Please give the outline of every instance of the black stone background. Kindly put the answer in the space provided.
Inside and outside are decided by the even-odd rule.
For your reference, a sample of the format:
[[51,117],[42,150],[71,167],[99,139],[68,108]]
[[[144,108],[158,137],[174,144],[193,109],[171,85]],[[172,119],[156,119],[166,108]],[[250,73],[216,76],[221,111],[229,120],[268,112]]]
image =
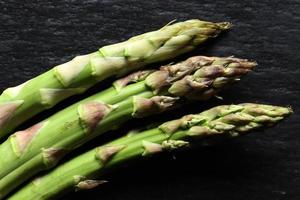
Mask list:
[[[215,99],[173,112],[169,115],[164,115],[134,122],[140,125],[150,121],[169,119],[188,113],[195,113],[215,105],[229,103],[253,102],[268,103],[278,105],[292,105],[295,111],[294,115],[279,125],[262,133],[258,132],[209,147],[200,147],[192,150],[169,155],[158,156],[116,171],[105,178],[110,182],[101,187],[87,192],[80,192],[67,196],[63,199],[72,199],[133,200],[137,199],[150,200],[187,200],[233,200],[237,199],[252,200],[295,200],[300,198],[300,145],[299,86],[300,82],[299,57],[300,0],[232,0],[222,1],[216,0],[186,1],[156,0],[146,1],[114,0],[85,0],[40,1],[34,0],[0,0],[0,90],[19,84],[79,54],[91,52],[104,45],[119,42],[137,34],[156,29],[175,19],[180,21],[192,18],[197,18],[213,21],[231,21],[235,27],[229,32],[213,42],[208,43],[206,47],[184,56],[179,59],[198,54],[224,56],[233,55],[256,60],[260,65],[239,83],[223,93],[224,101]],[[25,127],[82,98],[82,96],[70,99],[51,111],[47,111],[24,125]],[[119,135],[115,133],[106,135],[82,147],[81,151],[100,144],[104,141]],[[85,97],[104,88],[103,84],[89,91]],[[132,122],[125,125],[125,130],[135,126]]]

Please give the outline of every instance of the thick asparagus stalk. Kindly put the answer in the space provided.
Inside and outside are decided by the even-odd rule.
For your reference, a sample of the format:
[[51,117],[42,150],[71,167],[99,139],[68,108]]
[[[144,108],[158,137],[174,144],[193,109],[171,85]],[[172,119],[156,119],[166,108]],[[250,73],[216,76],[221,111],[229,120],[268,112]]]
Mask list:
[[6,89],[0,97],[0,139],[6,135],[19,125],[38,113],[53,106],[64,99],[76,94],[82,93],[90,87],[108,77],[120,75],[143,67],[148,64],[169,59],[186,52],[190,51],[208,39],[217,36],[221,31],[230,28],[230,23],[214,23],[197,20],[191,20],[166,26],[156,31],[150,32],[131,38],[127,41],[116,44],[103,47],[91,54],[79,56],[68,62],[57,66],[47,72],[20,85],[15,87]]
[[100,180],[95,180],[112,168],[117,167],[133,159],[156,153],[163,151],[168,151],[188,146],[192,142],[196,139],[201,138],[227,136],[236,136],[241,135],[258,128],[264,128],[273,125],[288,115],[292,112],[290,108],[271,106],[272,105],[249,104],[229,105],[219,106],[198,114],[185,116],[177,120],[167,122],[156,128],[118,139],[106,145],[94,149],[74,158],[58,167],[44,176],[38,178],[28,184],[9,199],[14,200],[26,199],[39,200],[53,199],[75,190],[83,190],[93,188],[105,182]]
[[118,127],[124,122],[132,118],[139,117],[144,117],[148,115],[162,112],[185,100],[191,99],[200,100],[205,100],[213,96],[220,90],[232,82],[238,81],[240,77],[250,71],[257,63],[231,57],[224,58],[197,56],[177,64],[164,66],[159,70],[137,72],[115,82],[114,87],[71,106],[63,110],[49,118],[26,130],[18,132],[9,137],[9,139],[0,146],[0,194],[3,196],[30,177],[40,171],[54,166],[62,156],[75,148],[101,134]]

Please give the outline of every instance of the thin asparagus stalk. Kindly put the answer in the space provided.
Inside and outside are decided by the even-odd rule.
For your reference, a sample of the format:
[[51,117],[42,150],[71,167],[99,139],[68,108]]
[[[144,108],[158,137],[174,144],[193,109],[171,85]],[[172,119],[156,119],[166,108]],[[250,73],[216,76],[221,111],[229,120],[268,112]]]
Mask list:
[[123,137],[107,144],[96,148],[74,158],[57,167],[57,168],[41,177],[35,179],[8,199],[13,200],[27,199],[38,200],[54,199],[74,190],[84,190],[93,188],[105,182],[102,180],[96,180],[111,169],[121,166],[131,160],[135,160],[144,156],[149,155],[163,151],[169,151],[188,146],[195,143],[195,139],[213,137],[242,135],[258,128],[264,128],[273,125],[293,112],[290,108],[248,103],[249,104],[229,105],[219,106],[198,114],[184,116],[180,119],[167,122],[156,128],[148,130],[128,136]]
[[224,87],[234,82],[238,81],[241,76],[249,72],[257,63],[241,59],[230,57],[225,58],[197,56],[177,64],[164,66],[159,70],[137,72],[115,82],[114,87],[71,106],[26,130],[17,132],[8,138],[9,139],[0,146],[0,193],[3,197],[27,179],[40,171],[54,166],[61,157],[91,139],[110,130],[116,129],[124,122],[130,119],[143,117],[162,112],[188,100],[205,100],[213,96]]
[[18,86],[6,89],[0,97],[0,139],[5,136],[22,123],[44,110],[52,107],[66,98],[83,92],[95,84],[109,77],[118,76],[143,67],[148,64],[170,59],[186,52],[190,51],[210,38],[216,37],[220,32],[229,28],[230,24],[226,22],[222,23],[214,23],[197,20],[195,19],[166,26],[156,31],[149,32],[132,38],[124,42],[102,47],[97,51],[86,55],[78,56],[66,63],[56,66],[52,69]]

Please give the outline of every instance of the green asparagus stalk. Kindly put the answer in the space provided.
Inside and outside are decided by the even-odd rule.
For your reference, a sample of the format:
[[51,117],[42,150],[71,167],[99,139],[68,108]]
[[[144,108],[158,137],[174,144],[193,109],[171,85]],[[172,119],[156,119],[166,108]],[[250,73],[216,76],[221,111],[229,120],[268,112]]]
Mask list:
[[198,114],[184,116],[180,119],[167,122],[156,128],[129,135],[89,151],[70,160],[43,176],[35,179],[8,199],[13,200],[27,199],[36,200],[40,200],[53,199],[61,196],[66,193],[76,190],[84,190],[93,188],[105,182],[102,180],[94,180],[99,178],[108,171],[124,164],[131,160],[135,160],[141,157],[164,151],[171,151],[179,148],[186,147],[194,143],[196,139],[201,139],[214,137],[227,136],[234,136],[242,135],[258,128],[264,128],[273,125],[288,115],[292,112],[290,108],[248,103],[249,104],[229,105],[219,106]]
[[177,23],[172,25],[168,25],[156,31],[150,32],[131,38],[124,42],[102,47],[97,51],[86,55],[78,56],[66,63],[56,66],[52,69],[18,86],[6,89],[0,97],[0,139],[5,136],[22,123],[44,110],[52,107],[61,101],[73,95],[82,93],[95,84],[109,77],[118,76],[143,67],[148,64],[170,59],[186,52],[190,51],[210,38],[216,37],[220,32],[229,28],[230,24],[226,22],[222,23],[214,23],[197,20],[188,20],[188,21]]
[[26,130],[17,132],[9,137],[9,139],[0,146],[0,193],[3,197],[13,189],[27,179],[40,171],[54,166],[62,156],[91,139],[110,130],[116,129],[124,122],[132,118],[138,118],[162,112],[188,100],[205,100],[213,96],[224,87],[234,82],[238,81],[241,76],[249,72],[257,63],[246,60],[230,57],[225,58],[197,56],[190,58],[183,62],[177,64],[164,66],[159,70],[137,72],[115,82],[113,87],[73,105],[63,110],[43,121]]

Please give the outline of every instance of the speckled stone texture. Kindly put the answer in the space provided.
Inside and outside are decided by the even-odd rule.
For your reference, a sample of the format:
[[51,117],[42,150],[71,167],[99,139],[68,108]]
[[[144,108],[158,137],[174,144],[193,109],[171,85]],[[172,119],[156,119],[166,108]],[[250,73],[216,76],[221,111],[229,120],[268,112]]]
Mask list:
[[[273,129],[269,129],[263,134],[259,132],[237,139],[224,142],[214,146],[197,148],[192,151],[181,152],[174,155],[162,155],[117,171],[105,178],[110,182],[98,189],[69,195],[63,199],[133,200],[137,199],[150,200],[220,200],[297,200],[300,195],[300,122],[299,107],[300,91],[299,47],[300,2],[296,0],[229,0],[225,1],[197,0],[174,1],[168,0],[135,1],[123,0],[86,0],[38,1],[0,0],[0,90],[19,84],[76,55],[93,51],[104,45],[124,40],[131,36],[158,28],[174,19],[183,20],[193,18],[199,18],[211,21],[230,21],[235,25],[232,30],[215,41],[207,44],[205,48],[198,50],[189,55],[201,54],[222,56],[233,55],[257,60],[259,66],[241,82],[222,94],[224,101],[215,99],[205,103],[192,105],[186,109],[172,113],[172,116],[180,116],[184,113],[197,112],[215,105],[229,103],[253,102],[270,103],[277,105],[292,105],[295,111],[293,116]],[[80,96],[70,99],[51,111],[43,113],[22,127],[25,127],[44,118],[54,112],[84,97]],[[97,145],[108,139],[107,135],[82,147],[81,151]],[[171,119],[169,114],[151,118],[147,120]],[[104,86],[92,88],[86,96],[99,90]],[[134,127],[133,122],[125,128]],[[146,123],[142,119],[141,124]]]

